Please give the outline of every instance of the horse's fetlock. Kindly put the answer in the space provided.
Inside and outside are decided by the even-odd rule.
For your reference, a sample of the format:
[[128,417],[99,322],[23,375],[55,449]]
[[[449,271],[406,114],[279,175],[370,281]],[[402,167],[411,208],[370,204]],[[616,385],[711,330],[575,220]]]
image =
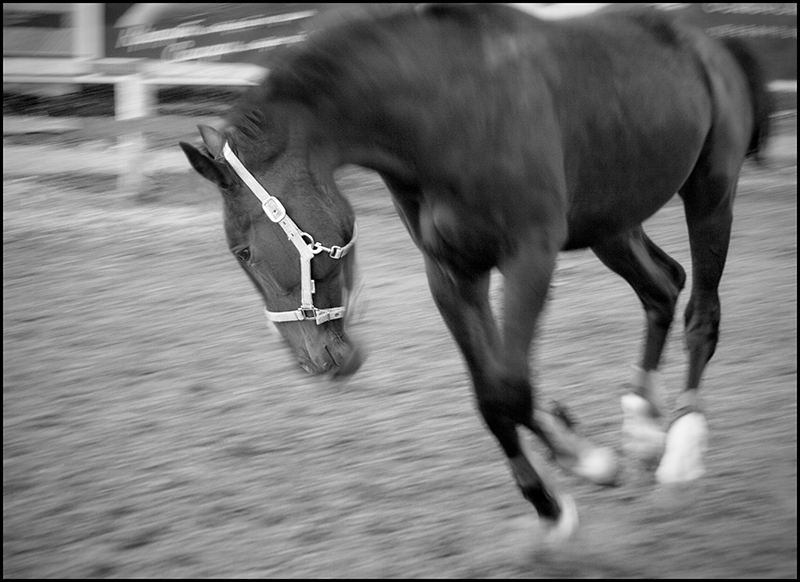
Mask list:
[[550,494],[545,488],[538,484],[527,486],[519,486],[522,494],[534,507],[540,517],[554,521],[558,520],[561,514],[561,509],[555,497]]

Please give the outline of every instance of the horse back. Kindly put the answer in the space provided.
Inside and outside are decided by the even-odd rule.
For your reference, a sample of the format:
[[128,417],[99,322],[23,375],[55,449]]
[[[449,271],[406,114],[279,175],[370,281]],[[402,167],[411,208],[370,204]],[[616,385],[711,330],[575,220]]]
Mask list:
[[408,215],[432,216],[431,239],[453,231],[449,247],[466,248],[463,238],[476,239],[473,229],[462,227],[471,216],[488,231],[477,246],[501,248],[508,234],[534,228],[551,230],[563,249],[590,245],[644,221],[681,189],[702,155],[728,160],[727,172],[740,165],[754,131],[747,78],[731,52],[702,33],[655,11],[604,15],[553,22],[543,21],[501,5],[434,6],[371,20],[350,22],[313,38],[274,68],[263,91],[269,100],[295,102],[310,112],[317,134],[331,137],[342,150],[337,157],[375,170],[404,186],[394,198],[407,207]]
[[[586,247],[635,226],[650,217],[680,190],[700,162],[729,178],[736,176],[747,151],[752,149],[756,128],[753,86],[759,85],[741,64],[746,60],[695,28],[656,10],[630,10],[559,21],[543,21],[501,6],[431,8],[441,27],[434,45],[442,48],[447,58],[426,58],[418,68],[441,67],[440,78],[449,80],[448,98],[427,109],[413,143],[422,145],[415,167],[421,169],[431,207],[448,207],[448,214],[464,214],[457,224],[464,224],[468,216],[494,216],[493,232],[517,232],[531,227],[561,233],[563,249]],[[464,247],[464,240],[453,240],[454,246]]]
[[700,31],[653,11],[633,11],[567,21],[554,27],[549,43],[561,75],[550,83],[559,126],[567,205],[568,238],[563,248],[589,247],[602,238],[635,226],[651,216],[682,187],[701,159],[726,175],[737,174],[747,151],[751,150],[755,130],[752,93],[747,75],[729,50]]

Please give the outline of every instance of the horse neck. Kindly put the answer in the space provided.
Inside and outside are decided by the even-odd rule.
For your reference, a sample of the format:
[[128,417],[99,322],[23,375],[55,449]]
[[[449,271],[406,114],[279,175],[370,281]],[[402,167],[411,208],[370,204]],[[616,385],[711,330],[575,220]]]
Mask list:
[[[317,160],[317,167],[322,168],[326,164],[334,170],[345,165],[357,165],[398,179],[404,182],[412,182],[415,177],[414,161],[402,151],[419,149],[407,146],[415,141],[412,137],[416,132],[411,127],[415,120],[411,119],[405,125],[397,117],[393,118],[382,107],[379,96],[366,96],[362,101],[355,100],[336,104],[336,109],[315,112],[313,116],[313,142],[311,159]],[[385,120],[376,124],[375,119]],[[367,110],[374,114],[366,115]]]
[[396,153],[384,148],[376,147],[368,142],[361,144],[346,144],[340,148],[338,158],[338,167],[349,164],[360,166],[377,172],[383,175],[390,176],[399,181],[406,183],[416,181],[415,172],[411,163]]
[[[397,107],[395,96],[384,87],[379,88],[369,87],[359,92],[352,84],[349,90],[334,95],[326,94],[324,98],[312,101],[296,99],[290,101],[291,105],[283,104],[284,111],[291,111],[291,126],[302,129],[311,149],[310,156],[323,163],[329,163],[335,169],[344,165],[353,164],[396,177],[406,182],[412,179],[414,163],[408,152],[419,152],[420,136],[424,131],[419,128],[425,124],[424,114],[409,106]],[[404,84],[410,87],[416,87],[414,79],[405,79]]]

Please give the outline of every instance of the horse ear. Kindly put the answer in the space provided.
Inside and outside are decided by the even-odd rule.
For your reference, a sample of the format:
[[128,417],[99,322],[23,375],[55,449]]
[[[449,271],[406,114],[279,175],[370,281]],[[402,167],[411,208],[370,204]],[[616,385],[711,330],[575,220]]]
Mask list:
[[214,158],[220,157],[226,140],[223,134],[213,127],[205,125],[198,125],[198,129],[209,152]]
[[192,166],[201,176],[222,188],[228,187],[231,182],[223,165],[217,162],[213,159],[190,144],[185,142],[178,142],[181,148]]

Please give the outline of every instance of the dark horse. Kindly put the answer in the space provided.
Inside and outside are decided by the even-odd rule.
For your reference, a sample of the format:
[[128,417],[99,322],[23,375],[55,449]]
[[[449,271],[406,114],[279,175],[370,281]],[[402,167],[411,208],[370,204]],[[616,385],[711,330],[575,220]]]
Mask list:
[[[736,184],[745,156],[759,154],[768,128],[768,100],[757,63],[741,45],[719,42],[654,12],[616,13],[549,23],[501,5],[445,5],[342,21],[317,32],[285,52],[263,82],[234,106],[223,130],[200,126],[204,148],[180,143],[194,169],[222,190],[229,247],[264,299],[269,314],[307,372],[346,375],[356,371],[362,359],[345,332],[346,293],[352,285],[352,244],[356,236],[353,210],[334,185],[334,169],[352,163],[377,171],[390,190],[399,215],[423,255],[433,299],[466,359],[483,419],[502,447],[521,492],[558,536],[572,532],[578,515],[568,495],[557,495],[525,456],[517,435],[519,424],[539,436],[560,465],[599,484],[614,483],[619,469],[614,454],[579,437],[561,415],[548,413],[536,402],[530,379],[529,350],[559,252],[587,247],[634,288],[647,314],[644,347],[629,393],[623,399],[623,431],[628,452],[661,462],[655,474],[661,482],[686,481],[700,477],[707,429],[697,393],[703,371],[717,344],[720,315],[718,288],[728,249]],[[684,315],[689,371],[667,435],[660,424],[666,411],[655,376],[685,277],[684,269],[646,236],[641,224],[677,193],[682,197],[690,237],[693,272],[691,296]],[[503,327],[496,326],[488,299],[490,272],[496,267],[505,278]]]

